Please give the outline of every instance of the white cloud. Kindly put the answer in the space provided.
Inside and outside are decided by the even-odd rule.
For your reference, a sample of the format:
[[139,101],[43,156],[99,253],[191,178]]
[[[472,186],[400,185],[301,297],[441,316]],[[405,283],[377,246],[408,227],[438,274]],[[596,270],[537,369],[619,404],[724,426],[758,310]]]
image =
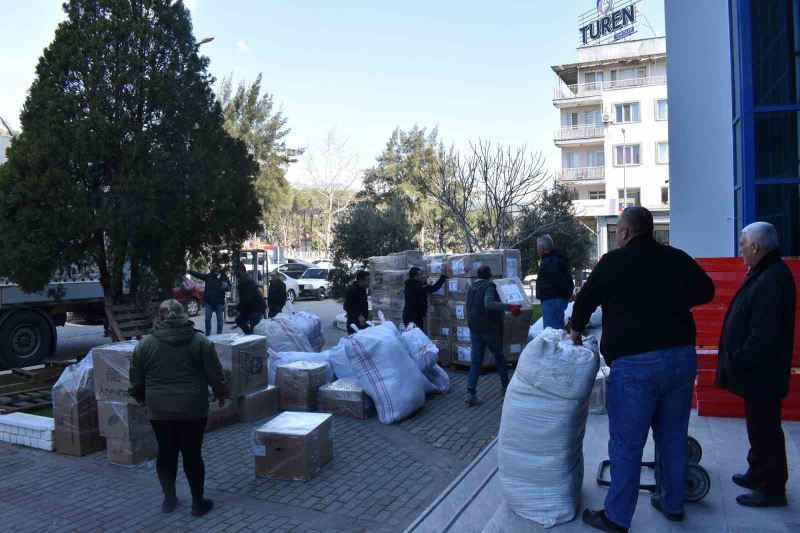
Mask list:
[[194,10],[196,2],[195,0],[184,0],[184,5],[187,9],[192,10]]
[[250,50],[247,44],[247,43],[242,40],[240,40],[236,43],[238,48],[241,52],[248,53]]

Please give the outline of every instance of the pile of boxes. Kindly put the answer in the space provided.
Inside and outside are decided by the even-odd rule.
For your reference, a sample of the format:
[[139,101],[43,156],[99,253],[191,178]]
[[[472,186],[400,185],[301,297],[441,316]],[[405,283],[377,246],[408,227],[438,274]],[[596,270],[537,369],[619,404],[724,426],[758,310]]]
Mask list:
[[406,251],[383,256],[369,258],[370,290],[373,314],[373,318],[377,318],[379,312],[383,313],[385,319],[398,324],[402,324],[402,314],[405,303],[404,291],[405,283],[408,278],[409,269],[416,267],[426,271],[426,262],[421,251]]
[[97,403],[95,396],[95,387],[92,352],[80,362],[65,368],[52,390],[55,449],[57,453],[79,457],[105,449],[105,440],[100,436]]

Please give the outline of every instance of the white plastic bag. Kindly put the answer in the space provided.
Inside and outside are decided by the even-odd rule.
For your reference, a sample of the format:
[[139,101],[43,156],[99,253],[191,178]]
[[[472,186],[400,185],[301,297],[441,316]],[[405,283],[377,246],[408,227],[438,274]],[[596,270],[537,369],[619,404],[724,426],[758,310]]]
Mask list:
[[291,302],[287,302],[283,312],[276,316],[282,317],[287,319],[297,326],[306,336],[313,350],[317,352],[321,352],[325,344],[325,340],[322,328],[322,320],[317,316],[305,311],[295,311]]
[[334,372],[330,364],[329,352],[276,352],[272,349],[268,349],[269,357],[268,365],[269,377],[269,385],[276,385],[276,375],[278,366],[299,361],[328,363],[329,365],[326,371],[326,383],[331,383],[334,379]]
[[[598,306],[596,310],[591,314],[587,327],[597,327],[602,325],[602,307]],[[574,302],[569,302],[565,311],[565,317],[564,319],[565,325],[570,318],[571,318],[573,311]]]
[[401,333],[400,338],[407,350],[409,354],[417,364],[419,369],[423,371],[432,367],[437,364],[439,355],[439,349],[422,330],[410,324],[408,329]]
[[584,471],[582,446],[588,414],[589,400],[599,366],[599,356],[587,348],[573,345],[563,331],[548,328],[528,345],[523,352],[505,397],[498,441],[498,465],[502,489],[509,506],[520,516],[539,523],[548,528],[572,520],[578,510]]
[[349,340],[349,335],[340,339],[339,343],[328,351],[329,355],[330,363],[334,373],[338,379],[342,379],[355,378],[355,374],[346,353],[345,345]]
[[312,352],[314,351],[308,339],[301,329],[291,321],[285,317],[278,317],[262,320],[254,329],[254,334],[263,336],[267,338],[267,347],[276,352]]
[[425,404],[425,390],[427,381],[411,357],[407,355],[405,347],[401,341],[396,327],[390,321],[380,325],[361,330],[350,337],[349,342],[345,343],[346,353],[359,384],[366,394],[374,401],[379,419],[383,424],[391,424],[409,415]]
[[439,393],[443,394],[449,392],[450,388],[450,382],[448,373],[436,363],[434,365],[423,370],[422,372],[426,379],[426,393]]

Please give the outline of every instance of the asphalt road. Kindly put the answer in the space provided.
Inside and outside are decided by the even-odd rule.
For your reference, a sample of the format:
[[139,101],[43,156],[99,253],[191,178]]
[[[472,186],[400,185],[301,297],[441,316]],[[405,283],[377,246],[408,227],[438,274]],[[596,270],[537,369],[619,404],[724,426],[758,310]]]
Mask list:
[[[111,339],[104,337],[102,325],[86,325],[69,323],[65,326],[57,328],[58,338],[56,352],[52,360],[69,360],[84,355],[93,347],[109,343]],[[321,318],[326,341],[326,349],[336,344],[343,335],[343,331],[335,329],[332,325],[337,315],[343,311],[340,304],[334,300],[328,299],[322,301],[302,300],[295,303],[295,309],[309,312]],[[193,319],[199,330],[204,330],[204,315],[202,311],[200,315]],[[234,332],[240,330],[232,328],[233,324],[225,324],[225,332]]]

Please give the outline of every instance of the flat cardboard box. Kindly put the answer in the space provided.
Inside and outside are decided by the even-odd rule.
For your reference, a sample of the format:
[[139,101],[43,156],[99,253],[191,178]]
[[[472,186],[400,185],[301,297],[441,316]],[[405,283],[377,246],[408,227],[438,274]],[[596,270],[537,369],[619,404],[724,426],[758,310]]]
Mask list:
[[276,382],[279,392],[279,401],[280,409],[286,411],[316,411],[318,404],[318,389],[326,383],[326,378],[328,363],[320,362],[298,361],[291,363],[279,365],[277,369]]
[[147,435],[154,435],[152,427],[149,421],[147,408],[145,406],[135,405],[123,402],[115,402],[101,401],[97,403],[98,412],[99,434],[107,439],[117,441],[131,441]]
[[239,404],[238,399],[227,399],[223,407],[219,407],[219,403],[216,399],[210,402],[208,416],[205,431],[207,433],[235,424],[239,421]]
[[262,390],[268,385],[268,378],[266,361],[267,351],[267,341],[265,337],[258,335],[224,334],[208,337],[214,343],[219,358],[225,371],[229,389],[229,397],[235,399],[256,391]]
[[256,477],[309,481],[333,458],[333,415],[324,413],[309,413],[287,412],[278,416],[255,431],[254,441],[255,473]]
[[79,432],[71,431],[56,427],[54,432],[55,450],[58,454],[80,457],[106,449],[105,439],[100,436],[96,427],[93,431]]
[[332,383],[324,385],[319,389],[319,412],[342,416],[347,416],[360,419],[367,419],[374,411],[374,404],[361,388],[355,378],[339,379]]
[[239,398],[238,415],[239,422],[252,422],[266,418],[277,413],[279,400],[278,390],[276,386],[269,386],[264,389]]
[[501,301],[506,304],[512,304],[530,307],[531,303],[519,278],[505,278],[494,280],[494,283],[496,287]]
[[130,386],[129,371],[134,349],[139,341],[126,341],[124,342],[114,343],[93,348],[93,375],[95,384],[96,398],[101,401],[118,401],[133,404],[138,403],[128,392]]
[[462,277],[471,278],[478,278],[478,269],[484,266],[488,266],[491,270],[493,276],[499,276],[503,270],[503,266],[502,255],[498,253],[472,253],[474,254],[455,255],[448,257],[448,276],[454,278]]

